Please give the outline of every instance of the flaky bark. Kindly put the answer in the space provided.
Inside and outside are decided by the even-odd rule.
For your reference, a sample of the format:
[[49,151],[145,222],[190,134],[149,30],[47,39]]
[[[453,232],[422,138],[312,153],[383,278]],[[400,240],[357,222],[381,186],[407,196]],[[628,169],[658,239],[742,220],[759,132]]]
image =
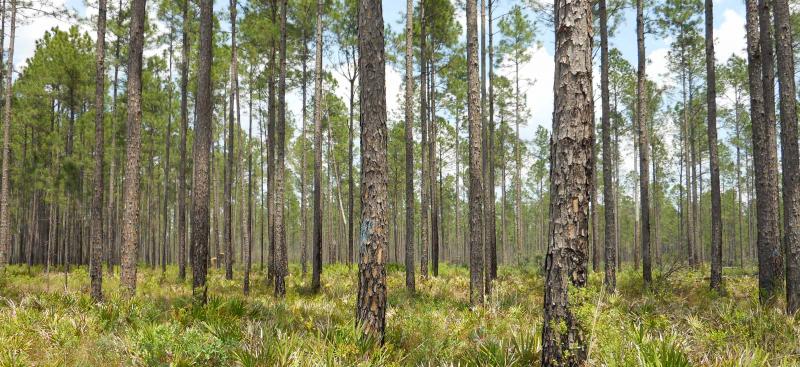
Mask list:
[[131,7],[128,78],[128,109],[126,165],[123,189],[124,204],[122,230],[121,282],[126,289],[126,296],[131,297],[135,295],[139,239],[139,173],[141,146],[141,135],[142,103],[141,99],[142,83],[142,57],[144,37],[144,26],[146,15],[145,0],[133,0]]
[[104,154],[104,121],[105,73],[105,54],[106,10],[106,0],[99,0],[98,7],[95,71],[95,150],[94,155],[95,161],[94,184],[92,200],[91,219],[92,230],[91,235],[91,262],[90,266],[91,286],[91,295],[94,300],[99,302],[103,299],[102,288],[102,269],[104,236],[103,229],[103,203],[104,185],[103,176]]
[[359,282],[357,302],[357,322],[365,336],[378,339],[382,345],[384,338],[387,291],[385,261],[387,255],[388,235],[387,211],[389,206],[387,188],[388,176],[385,73],[384,28],[381,2],[368,0],[360,0],[358,13],[359,79],[360,88],[362,160],[361,179],[362,217],[359,252]]
[[477,11],[475,1],[471,0],[467,2],[466,14],[467,20],[467,69],[469,140],[469,241],[470,263],[470,305],[479,306],[484,303],[483,238],[482,198],[483,194],[481,140],[482,126],[481,128],[480,83],[478,65]]
[[786,259],[786,282],[787,312],[794,315],[800,308],[800,151],[798,151],[798,137],[794,58],[790,14],[790,9],[787,0],[774,0],[774,15],[776,34],[777,65],[780,90],[781,149],[783,176],[784,240]]
[[0,268],[9,263],[9,258],[11,247],[9,201],[10,184],[9,173],[10,141],[10,126],[12,122],[13,62],[16,22],[17,0],[11,0],[11,13],[9,43],[7,62],[7,66],[5,74],[5,88],[3,116],[4,123],[3,130],[2,167],[0,185]]
[[569,301],[570,288],[585,286],[587,281],[589,193],[593,171],[591,160],[593,145],[593,105],[591,72],[592,26],[591,2],[587,0],[570,1],[558,0],[555,7],[556,48],[555,53],[555,98],[553,131],[551,143],[551,175],[550,236],[545,265],[546,278],[545,282],[542,361],[542,366],[578,366],[584,364],[586,353],[582,327],[572,308],[577,306]]
[[771,39],[769,28],[769,12],[766,12],[766,30],[761,26],[760,5],[756,0],[746,0],[747,20],[747,40],[753,145],[753,153],[755,177],[757,229],[757,241],[759,268],[759,298],[762,303],[769,303],[773,301],[780,290],[783,262],[779,245],[777,154],[774,112],[774,97],[767,97],[768,93],[775,95],[772,83],[774,73],[765,69],[770,69],[774,66],[768,59],[772,59],[771,42],[765,40]]
[[192,200],[192,223],[191,242],[192,248],[193,294],[195,302],[199,304],[205,304],[207,299],[207,287],[206,283],[209,233],[209,221],[210,153],[212,141],[212,87],[211,80],[212,50],[212,36],[213,32],[212,13],[213,0],[200,0],[199,53],[197,83],[197,117],[193,149],[194,162]]

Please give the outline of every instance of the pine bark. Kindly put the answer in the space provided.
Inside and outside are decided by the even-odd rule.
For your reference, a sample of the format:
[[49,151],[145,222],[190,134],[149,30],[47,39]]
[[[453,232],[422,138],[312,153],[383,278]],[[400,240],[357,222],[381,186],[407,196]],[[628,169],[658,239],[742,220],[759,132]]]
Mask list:
[[362,162],[361,179],[362,217],[359,252],[359,284],[357,302],[357,323],[366,337],[375,338],[383,345],[385,330],[385,316],[387,304],[387,291],[385,261],[387,254],[388,231],[387,210],[389,205],[387,187],[388,178],[385,69],[384,38],[384,26],[381,2],[366,0],[360,0],[358,15],[359,81],[360,87]]
[[786,261],[786,281],[787,313],[794,315],[800,308],[800,151],[798,151],[798,137],[794,55],[789,4],[787,0],[774,0],[774,20],[776,31],[777,66],[778,72],[780,100],[781,142],[781,151],[783,175],[784,242]]
[[641,217],[641,240],[643,275],[645,285],[649,285],[652,279],[650,240],[650,217],[649,194],[649,151],[648,132],[645,114],[647,101],[646,78],[646,64],[644,31],[643,0],[637,0],[636,4],[637,12],[637,47],[638,51],[637,84],[637,110],[636,114],[639,144],[639,161],[640,175],[639,175],[641,203],[640,213]]
[[194,300],[197,304],[205,304],[207,300],[207,287],[206,283],[209,235],[209,221],[210,153],[212,141],[212,120],[213,114],[211,73],[212,57],[212,36],[213,32],[212,13],[213,0],[200,0],[200,11],[199,46],[197,86],[197,116],[193,149],[194,164],[193,177],[192,204],[192,229],[191,236],[193,283],[192,287]]
[[429,193],[430,179],[427,168],[428,161],[426,161],[428,141],[428,99],[427,95],[428,87],[427,56],[426,37],[427,20],[425,13],[425,1],[420,1],[420,69],[421,73],[420,80],[420,116],[421,134],[420,165],[421,169],[420,188],[421,203],[420,216],[420,245],[421,249],[420,266],[420,270],[422,278],[427,278],[428,272],[429,225],[430,221],[429,212]]
[[183,14],[181,79],[180,124],[180,135],[179,152],[180,158],[178,170],[177,209],[177,236],[179,277],[181,280],[185,279],[186,273],[186,179],[186,153],[188,122],[188,101],[189,57],[190,42],[189,35],[189,0],[184,0],[182,10]]
[[722,284],[722,222],[719,162],[717,147],[716,102],[716,80],[713,23],[713,0],[705,0],[705,42],[707,85],[707,121],[711,182],[711,265],[710,288],[720,291]]
[[13,64],[14,47],[16,26],[17,0],[11,0],[10,30],[6,72],[5,77],[4,113],[2,159],[2,167],[0,185],[0,269],[9,263],[11,248],[9,201],[10,184],[9,173],[10,145],[10,126],[12,122]]
[[287,32],[286,25],[288,0],[281,0],[280,31],[279,66],[278,101],[278,116],[276,128],[276,156],[275,187],[275,236],[276,240],[275,247],[276,254],[275,275],[275,285],[274,292],[277,297],[284,297],[286,292],[285,278],[288,274],[288,262],[284,213],[285,180],[285,146],[286,112],[285,104],[286,100],[286,82]]
[[146,15],[146,0],[133,0],[131,7],[128,78],[128,110],[127,133],[126,165],[123,189],[124,205],[122,224],[122,237],[121,282],[126,289],[126,296],[131,297],[135,296],[139,238],[139,186],[140,178],[139,174],[141,147],[141,136],[142,102],[141,98],[142,86],[142,57],[144,37],[144,26]]
[[762,48],[762,38],[769,38],[768,34],[761,34],[759,5],[757,0],[746,0],[746,16],[748,67],[752,128],[753,150],[753,162],[755,177],[757,232],[757,253],[759,269],[759,299],[762,304],[772,303],[780,290],[783,263],[779,246],[778,219],[777,166],[777,151],[774,119],[770,120],[768,110],[766,95],[771,88],[767,88],[767,82],[762,82],[762,77],[770,73],[763,70],[765,66],[771,67],[771,63],[764,62],[768,52]]
[[607,6],[606,0],[599,0],[599,12],[601,52],[601,78],[600,82],[601,96],[602,151],[603,157],[602,167],[603,173],[603,189],[605,230],[604,235],[605,261],[605,285],[609,292],[614,292],[616,288],[616,205],[613,178],[613,164],[612,159],[615,154],[612,147],[611,138],[610,104],[609,85],[608,23]]
[[413,100],[414,82],[413,59],[413,0],[407,0],[406,8],[405,61],[406,72],[405,99],[405,165],[406,169],[405,186],[405,197],[406,201],[405,210],[405,249],[406,287],[409,292],[415,292],[414,246],[413,240],[414,236],[414,173],[413,152],[414,148],[413,131],[414,118],[413,115]]
[[94,186],[92,199],[91,220],[92,231],[91,236],[91,261],[90,265],[91,287],[91,296],[94,301],[98,302],[102,300],[102,269],[104,240],[103,225],[103,204],[104,184],[103,177],[104,155],[104,116],[105,110],[104,106],[105,88],[105,54],[106,10],[106,0],[99,0],[98,7],[95,71],[95,150],[94,155],[95,161]]
[[550,236],[545,265],[544,323],[542,338],[542,366],[577,366],[585,364],[586,350],[582,327],[578,318],[572,311],[576,304],[570,304],[569,295],[571,287],[584,287],[587,283],[589,194],[593,169],[591,158],[593,148],[592,48],[592,11],[591,2],[587,0],[572,1],[558,0],[555,5],[556,48],[555,53],[555,104],[551,151],[551,174]]
[[316,292],[321,287],[322,259],[322,213],[321,190],[322,142],[322,56],[323,40],[322,36],[323,28],[322,24],[323,4],[323,0],[318,0],[317,5],[315,79],[314,116],[315,131],[314,136],[314,184],[313,203],[314,207],[313,218],[312,259],[312,289]]
[[484,272],[482,200],[483,193],[481,141],[482,125],[481,127],[480,84],[478,65],[478,36],[476,0],[471,0],[466,3],[467,31],[467,71],[469,138],[469,246],[470,258],[470,304],[474,307],[483,305],[484,299]]
[[498,259],[497,250],[495,192],[495,155],[494,150],[495,136],[494,103],[495,105],[494,84],[494,55],[493,32],[493,8],[495,5],[495,0],[489,0],[487,12],[488,18],[488,110],[488,130],[487,155],[488,159],[487,178],[487,192],[488,200],[485,208],[487,219],[486,229],[487,239],[486,243],[488,256],[486,258],[488,263],[489,275],[487,278],[493,280],[497,279]]

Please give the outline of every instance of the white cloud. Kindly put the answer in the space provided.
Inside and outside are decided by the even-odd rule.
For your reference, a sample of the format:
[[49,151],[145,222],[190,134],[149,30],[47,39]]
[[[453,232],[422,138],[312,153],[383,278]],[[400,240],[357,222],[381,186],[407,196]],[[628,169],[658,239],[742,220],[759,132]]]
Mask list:
[[[529,140],[534,137],[538,126],[543,126],[549,129],[552,125],[553,95],[554,61],[554,56],[545,48],[538,45],[531,55],[531,59],[527,63],[520,65],[520,89],[526,96],[526,104],[531,113],[531,117],[526,125],[521,127],[520,135],[522,139]],[[496,72],[510,78],[514,77],[514,68],[509,65],[504,65]]]
[[651,51],[648,57],[649,62],[646,70],[648,78],[652,80],[661,88],[669,86],[671,81],[668,75],[669,71],[668,58],[668,54],[669,50],[666,48],[658,48],[652,51]]
[[[24,11],[20,10],[17,14],[17,24],[15,40],[14,59],[15,70],[19,71],[27,59],[33,56],[36,45],[36,41],[42,38],[45,33],[54,27],[65,29],[69,28],[69,23],[64,21],[55,19],[51,17],[46,17],[33,14],[29,11]],[[52,0],[51,3],[57,7],[63,7],[65,4],[65,0]],[[7,18],[6,25],[6,31],[9,32],[9,21]],[[8,37],[6,37],[6,45],[3,47],[8,47]]]
[[746,38],[745,29],[745,19],[738,13],[731,9],[726,9],[723,13],[723,20],[719,27],[714,30],[715,34],[716,58],[718,63],[724,62],[732,55],[736,55],[741,57],[745,57]]

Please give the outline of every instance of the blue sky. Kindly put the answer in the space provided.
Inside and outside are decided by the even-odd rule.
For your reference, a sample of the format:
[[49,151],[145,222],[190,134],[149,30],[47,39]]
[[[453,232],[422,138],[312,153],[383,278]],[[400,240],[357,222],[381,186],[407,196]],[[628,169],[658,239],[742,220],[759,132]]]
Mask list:
[[[531,118],[522,130],[522,138],[531,139],[537,126],[542,125],[549,128],[552,109],[553,57],[553,31],[547,26],[539,23],[537,37],[542,47],[531,50],[532,60],[522,67],[521,74],[531,82],[526,87],[528,107],[531,111]],[[717,62],[723,62],[732,52],[744,57],[744,6],[742,0],[717,0],[715,4],[715,42],[717,50]],[[55,26],[68,27],[63,21],[41,17],[30,19],[18,28],[17,45],[15,60],[18,71],[25,59],[31,56],[35,46],[35,40],[39,39],[45,31]],[[646,46],[648,58],[648,76],[663,86],[669,85],[669,78],[663,77],[667,70],[666,57],[670,41],[649,33],[646,39]],[[620,49],[625,57],[634,65],[636,57],[635,30],[635,17],[632,9],[624,9],[624,19],[615,37],[610,40],[612,46]],[[405,11],[405,0],[389,0],[383,1],[385,22],[396,31],[400,32]],[[390,110],[398,108],[397,97],[402,93],[401,88],[403,72],[389,65],[387,69],[387,102]],[[57,4],[65,5],[78,11],[82,15],[97,12],[84,6],[84,0],[50,0]],[[300,101],[296,91],[289,96],[288,106],[295,115],[299,115]],[[496,13],[500,14],[519,1],[499,0],[499,8]],[[222,12],[228,4],[227,0],[215,0],[215,8]],[[336,93],[343,97],[347,95],[345,83],[340,82]],[[457,19],[464,25],[464,11],[457,10]],[[510,75],[510,71],[501,69],[497,72]],[[326,60],[326,64],[330,65],[333,60]]]

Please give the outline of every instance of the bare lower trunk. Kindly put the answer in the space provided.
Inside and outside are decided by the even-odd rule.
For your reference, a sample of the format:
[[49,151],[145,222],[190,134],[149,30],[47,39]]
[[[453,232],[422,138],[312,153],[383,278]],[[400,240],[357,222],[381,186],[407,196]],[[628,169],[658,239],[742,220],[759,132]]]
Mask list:
[[317,292],[321,285],[320,281],[322,270],[322,218],[321,185],[322,145],[322,55],[323,42],[322,33],[323,32],[322,21],[323,4],[322,0],[318,0],[317,5],[315,78],[314,117],[315,126],[314,141],[314,152],[315,156],[314,165],[314,182],[313,203],[314,207],[313,218],[312,261],[312,289]]
[[467,24],[467,71],[469,138],[469,239],[470,265],[470,303],[473,307],[483,305],[484,299],[483,219],[482,206],[483,184],[482,176],[481,131],[480,80],[478,74],[478,46],[477,12],[475,1],[468,1],[466,10]]
[[710,163],[711,185],[711,266],[710,288],[715,289],[721,289],[722,284],[722,221],[719,166],[719,161],[717,153],[716,99],[716,78],[714,54],[713,15],[713,0],[705,0],[705,26],[706,38],[705,42],[706,58],[707,90],[707,122]]
[[414,246],[413,240],[414,236],[414,189],[413,184],[414,178],[413,149],[414,151],[413,128],[413,105],[412,107],[414,86],[413,55],[413,0],[407,0],[406,15],[405,63],[406,69],[405,112],[405,165],[406,169],[405,186],[405,221],[406,219],[405,244],[406,287],[409,292],[415,292]]
[[553,130],[551,148],[551,174],[550,237],[545,264],[544,324],[542,338],[542,366],[577,366],[585,364],[586,352],[582,327],[572,308],[580,306],[579,301],[569,299],[570,287],[584,287],[587,280],[588,242],[588,217],[590,178],[593,174],[591,159],[593,144],[592,136],[593,122],[591,67],[591,41],[592,23],[591,2],[584,0],[574,2],[558,0],[555,6],[556,23],[555,74],[555,102]]
[[777,64],[780,87],[781,147],[783,174],[784,238],[784,245],[786,257],[786,281],[787,313],[794,314],[800,309],[800,151],[798,151],[798,137],[794,58],[789,4],[787,0],[774,0],[774,15],[776,31]]
[[764,61],[765,57],[771,59],[771,51],[762,48],[762,38],[770,39],[769,33],[763,34],[759,28],[759,5],[756,0],[746,0],[747,18],[747,36],[748,68],[752,125],[753,153],[755,178],[757,229],[757,241],[759,272],[759,298],[762,304],[771,303],[775,298],[781,287],[782,259],[779,247],[777,175],[777,154],[774,118],[770,119],[767,104],[774,100],[766,97],[767,93],[772,93],[772,82],[762,81],[762,76],[770,76],[771,72],[764,72],[765,67],[771,68],[773,63]]
[[136,280],[139,239],[139,173],[141,145],[141,138],[140,134],[142,113],[141,93],[142,87],[142,54],[144,39],[144,26],[146,15],[145,0],[134,0],[131,7],[129,64],[128,71],[128,112],[127,135],[126,165],[123,189],[124,207],[122,225],[122,251],[121,282],[126,289],[126,297],[134,297],[136,289]]
[[191,234],[193,285],[192,285],[194,301],[199,304],[205,304],[207,299],[207,287],[206,283],[209,231],[209,189],[210,183],[209,166],[209,159],[212,140],[212,90],[211,77],[213,24],[212,22],[213,0],[200,0],[199,57],[197,87],[197,117],[193,150],[194,164],[192,199],[192,230]]
[[105,58],[106,0],[99,0],[98,7],[96,51],[95,106],[95,166],[91,218],[92,216],[91,249],[92,253],[90,266],[91,284],[91,295],[94,301],[101,301],[103,297],[102,290],[102,267],[104,238],[103,231],[103,192],[104,188],[103,175],[104,151],[104,125],[105,69]]
[[387,214],[388,200],[387,186],[388,176],[385,73],[384,28],[381,2],[362,0],[359,3],[358,19],[359,71],[361,118],[362,165],[361,178],[362,217],[359,252],[359,282],[357,302],[357,323],[366,337],[374,338],[383,344],[385,329],[385,318],[387,303],[387,292],[385,260],[388,238]]

